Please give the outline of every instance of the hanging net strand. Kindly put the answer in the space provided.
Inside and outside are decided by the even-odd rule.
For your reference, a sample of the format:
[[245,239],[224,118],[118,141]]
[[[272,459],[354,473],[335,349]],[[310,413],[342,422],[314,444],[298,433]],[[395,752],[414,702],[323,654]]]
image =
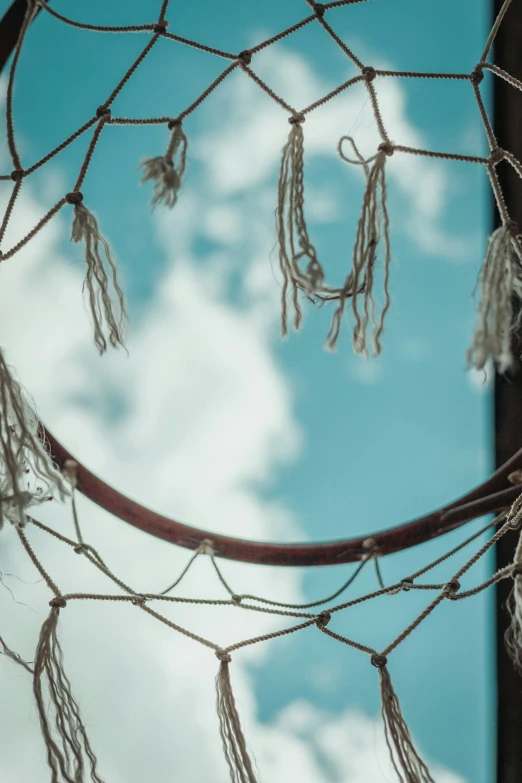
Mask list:
[[[7,136],[13,171],[0,177],[14,184],[0,227],[1,246],[25,180],[95,125],[95,133],[87,150],[73,194],[79,192],[103,129],[107,124],[120,125],[164,124],[172,134],[165,154],[143,160],[143,181],[153,183],[152,205],[174,206],[179,198],[187,157],[187,139],[182,124],[233,71],[239,69],[290,115],[291,130],[281,158],[276,217],[282,287],[282,332],[287,334],[291,307],[293,325],[297,330],[302,324],[301,294],[313,302],[337,302],[325,345],[334,350],[338,340],[347,298],[351,298],[354,323],[353,345],[356,352],[368,355],[367,328],[372,325],[372,353],[380,354],[384,319],[390,303],[388,285],[391,256],[384,162],[394,152],[485,165],[503,224],[491,238],[479,281],[481,296],[477,312],[477,324],[467,359],[473,367],[482,368],[490,358],[502,372],[512,367],[510,336],[519,325],[511,301],[522,296],[522,241],[508,213],[495,172],[496,165],[503,158],[522,176],[522,165],[509,151],[499,150],[479,89],[485,70],[509,82],[516,89],[522,89],[521,83],[487,60],[496,35],[512,1],[505,0],[489,36],[480,60],[469,73],[434,73],[378,69],[363,63],[337,34],[327,18],[336,10],[365,0],[349,0],[322,4],[306,0],[313,13],[272,37],[236,54],[170,33],[163,6],[157,21],[134,25],[108,26],[84,23],[65,16],[39,0],[28,4],[9,73],[6,106]],[[40,9],[60,23],[96,33],[149,35],[149,41],[127,69],[106,100],[85,123],[41,159],[24,169],[16,144],[13,110],[13,97],[18,63],[25,47],[27,29]],[[352,269],[341,286],[330,285],[304,216],[304,145],[303,122],[308,114],[357,84],[364,84],[368,93],[381,143],[366,172],[367,185],[355,239]],[[490,148],[490,156],[485,157],[413,148],[390,141],[378,99],[378,83],[381,78],[453,79],[470,82]],[[177,117],[112,118],[111,105],[161,38],[233,62]],[[295,109],[262,80],[251,65],[254,55],[315,22],[361,73],[303,109]],[[102,354],[108,345],[122,345],[126,320],[124,303],[111,253],[93,215],[83,206],[76,205],[72,241],[84,241],[87,267],[85,288],[93,322],[95,345]],[[65,205],[67,196],[54,205],[27,234],[0,255],[0,261],[13,257],[30,242]],[[378,315],[373,294],[378,242],[383,244],[384,302]],[[109,290],[109,281],[115,294],[115,305]]]
[[[62,593],[37,556],[24,531],[17,529],[23,547],[54,596],[50,603],[51,611],[42,626],[34,663],[34,692],[53,782],[62,779],[68,783],[86,783],[88,777],[95,783],[103,783],[98,773],[96,757],[91,747],[78,706],[72,695],[70,683],[63,669],[63,655],[57,634],[58,619],[62,610],[80,600],[109,602],[115,604],[130,603],[171,629],[214,651],[220,662],[216,681],[217,709],[224,753],[233,783],[255,783],[257,777],[242,727],[232,688],[229,668],[232,653],[252,644],[258,644],[314,627],[332,639],[367,655],[379,673],[384,731],[392,765],[401,783],[434,783],[428,767],[416,750],[388,669],[389,656],[446,600],[466,600],[503,579],[518,579],[521,572],[520,545],[513,565],[500,570],[484,582],[468,590],[462,590],[460,580],[509,530],[520,527],[522,516],[522,495],[518,495],[511,508],[447,553],[424,566],[414,574],[394,584],[336,605],[329,605],[317,614],[291,613],[260,605],[266,599],[253,595],[236,596],[217,565],[213,541],[204,538],[175,583],[182,581],[195,557],[201,555],[209,557],[219,583],[229,595],[229,600],[168,596],[164,593],[139,593],[118,578],[86,542],[75,506],[73,513],[73,525],[76,535],[83,543],[80,552],[76,541],[33,519],[32,524],[81,554],[110,580],[119,586],[123,593],[115,595],[103,593]],[[407,627],[381,651],[340,634],[330,628],[334,614],[377,598],[410,591],[415,588],[436,591],[436,596]],[[302,619],[299,623],[228,645],[218,644],[174,623],[150,606],[154,601],[234,607],[236,611],[247,611],[294,616]],[[495,525],[500,527],[447,581],[435,585],[413,583],[422,575],[459,552]],[[368,539],[363,563],[377,556],[378,552],[372,539]],[[46,681],[55,717],[53,722],[46,707],[44,688]],[[76,466],[68,465],[68,476],[73,489],[76,482]],[[510,641],[519,646],[522,639],[519,635]],[[20,663],[19,656],[11,654],[13,661]],[[522,656],[522,649],[517,645],[516,653]],[[309,603],[310,607],[328,600]],[[346,583],[333,596],[340,595]]]
[[33,404],[20,384],[15,377],[12,369],[7,363],[3,352],[0,347],[0,530],[5,520],[17,525],[25,525],[27,508],[46,501],[53,496],[63,499],[67,491],[66,485],[53,462]]

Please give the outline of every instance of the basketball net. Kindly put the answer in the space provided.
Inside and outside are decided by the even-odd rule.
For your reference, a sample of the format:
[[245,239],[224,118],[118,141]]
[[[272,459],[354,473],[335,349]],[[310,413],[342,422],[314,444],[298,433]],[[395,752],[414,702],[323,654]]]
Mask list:
[[[142,162],[142,182],[152,185],[152,206],[174,208],[181,194],[189,146],[183,123],[234,71],[240,71],[280,106],[290,126],[282,151],[276,203],[276,230],[282,286],[282,333],[302,327],[303,301],[332,304],[333,312],[326,345],[335,349],[346,310],[352,310],[354,351],[362,355],[380,354],[389,298],[391,256],[386,168],[390,156],[415,155],[483,166],[491,184],[502,224],[491,237],[479,278],[480,301],[468,361],[479,370],[492,360],[501,372],[512,366],[511,337],[515,325],[514,302],[522,298],[522,237],[505,204],[496,171],[498,164],[509,164],[522,177],[522,164],[508,151],[499,147],[481,96],[480,84],[487,70],[521,91],[522,83],[488,61],[493,42],[512,0],[505,1],[478,61],[467,73],[425,73],[381,70],[362,62],[327,21],[335,10],[364,0],[307,1],[311,13],[292,27],[236,55],[170,34],[166,18],[168,0],[163,1],[157,20],[148,24],[114,27],[80,23],[58,13],[41,0],[29,0],[10,69],[6,99],[7,138],[13,171],[0,177],[13,187],[0,227],[1,246],[25,181],[81,136],[90,133],[85,155],[72,188],[11,247],[1,249],[0,262],[13,258],[62,210],[72,209],[71,240],[84,246],[85,270],[84,291],[93,326],[94,343],[99,352],[124,346],[127,315],[115,261],[98,221],[86,204],[82,190],[101,135],[108,126],[159,125],[165,128],[165,148]],[[243,648],[313,627],[335,641],[359,651],[378,672],[385,735],[396,777],[404,783],[434,783],[428,768],[416,751],[391,680],[389,665],[393,652],[444,602],[466,600],[505,578],[514,581],[510,604],[512,620],[506,643],[516,665],[522,672],[522,537],[512,563],[483,582],[463,591],[460,580],[508,530],[521,528],[522,495],[491,523],[443,556],[389,586],[383,583],[378,565],[379,549],[369,537],[357,568],[334,594],[308,604],[292,605],[232,589],[217,560],[213,541],[203,537],[181,575],[162,592],[142,593],[119,578],[83,535],[76,507],[76,464],[70,460],[60,473],[52,459],[32,403],[0,351],[0,524],[12,523],[21,545],[51,592],[50,612],[42,626],[33,663],[26,662],[0,638],[2,652],[32,675],[35,699],[53,783],[103,782],[65,667],[57,630],[63,611],[69,612],[78,601],[109,601],[116,607],[127,602],[176,633],[182,634],[218,657],[217,708],[223,749],[233,783],[251,783],[257,779],[232,691],[230,670],[233,659]],[[142,33],[147,43],[110,94],[81,127],[36,162],[24,165],[17,147],[13,115],[13,98],[18,64],[24,50],[27,31],[40,10],[66,25],[101,33]],[[360,217],[356,229],[352,261],[341,287],[330,285],[311,238],[305,215],[304,160],[306,117],[340,94],[358,86],[367,91],[381,140],[373,155],[364,159],[354,139],[344,135],[337,144],[341,165],[359,166],[366,177]],[[490,148],[485,157],[413,148],[391,139],[379,107],[378,84],[384,79],[452,79],[470,83]],[[176,41],[230,61],[225,70],[176,117],[113,117],[111,105],[161,38]],[[359,73],[308,107],[293,107],[255,73],[255,54],[311,23],[319,25],[357,69]],[[416,590],[428,591],[433,597],[417,618],[381,649],[375,649],[334,631],[336,615],[364,602]],[[290,624],[280,630],[223,646],[173,622],[160,611],[168,602],[234,607],[236,611],[267,613],[287,618]],[[83,557],[119,589],[114,593],[63,592],[31,544],[31,527],[40,529]],[[190,598],[173,594],[197,557],[208,557],[226,597]],[[52,497],[71,503],[74,539],[33,518],[31,509]],[[422,579],[431,569],[457,554],[486,531],[497,529],[485,544],[441,583],[433,584]],[[357,574],[372,561],[376,567],[378,590],[338,603],[334,601],[354,584]],[[377,304],[376,279],[382,279],[382,305]],[[384,272],[377,274],[379,258]]]

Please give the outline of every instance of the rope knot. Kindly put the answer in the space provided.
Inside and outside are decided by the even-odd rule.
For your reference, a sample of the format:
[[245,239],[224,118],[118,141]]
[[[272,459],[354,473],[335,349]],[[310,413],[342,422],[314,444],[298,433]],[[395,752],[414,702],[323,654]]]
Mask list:
[[305,121],[305,117],[304,115],[300,113],[296,113],[289,118],[288,121],[291,125],[295,125],[304,123]]
[[520,576],[522,577],[522,562],[521,562],[514,564],[511,571],[511,576],[514,578]]
[[216,650],[215,653],[216,656],[220,662],[225,663],[230,663],[232,659],[230,655],[227,651],[223,650]]
[[455,599],[455,595],[461,587],[460,582],[456,579],[452,579],[445,585],[443,590],[445,597],[451,600]]
[[377,668],[381,669],[385,667],[387,663],[387,656],[377,653],[371,654],[371,664]]
[[78,554],[84,554],[87,550],[87,548],[85,544],[81,544],[74,547],[74,552]]
[[378,554],[378,545],[374,538],[366,538],[362,543],[362,547],[365,551],[365,555],[362,557],[366,560],[370,559]]
[[413,578],[409,577],[404,579],[400,581],[400,586],[403,591],[408,591],[412,589],[413,583]]
[[[506,228],[511,235],[511,236],[516,237],[520,232],[520,228],[517,222],[511,219],[506,223]],[[514,474],[510,474],[510,476],[512,475]],[[521,483],[520,481],[517,483]],[[510,479],[510,477],[507,478]]]
[[326,627],[331,619],[331,612],[327,610],[323,610],[318,616],[317,614],[316,622],[317,626],[322,627]]
[[493,149],[492,148],[489,159],[491,163],[495,165],[504,159],[505,153],[503,149],[497,147]]
[[475,68],[471,74],[470,77],[471,82],[476,85],[480,84],[484,78],[483,68],[481,64],[478,64]]
[[96,108],[96,117],[99,119],[110,119],[111,115],[111,109],[107,106],[102,105]]
[[251,63],[252,57],[252,53],[248,50],[243,50],[238,54],[237,59],[242,63],[240,64],[245,65],[247,66]]
[[24,175],[24,171],[20,169],[16,169],[11,172],[10,177],[14,182],[18,182],[22,179]]
[[368,82],[372,82],[376,77],[376,70],[371,66],[365,66],[362,70],[362,74],[366,81]]
[[179,118],[171,119],[168,123],[168,129],[170,130],[174,130],[174,128],[181,126],[182,122]]
[[80,191],[70,192],[70,193],[66,194],[65,199],[68,204],[75,205],[80,204],[83,200],[83,195]]
[[392,156],[394,153],[394,149],[393,145],[389,142],[383,142],[378,146],[378,150],[379,152],[383,152],[388,156]]
[[67,602],[65,598],[62,596],[56,596],[49,602],[49,606],[50,606],[54,608],[64,608],[67,606]]
[[320,3],[314,3],[312,7],[317,17],[321,18],[323,17],[326,10],[326,8],[324,4]]
[[233,594],[235,595],[231,595],[231,599],[234,604],[239,605],[240,605],[242,600],[242,596]]
[[198,546],[195,550],[197,554],[212,555],[216,554],[215,553],[213,542],[209,539],[205,539],[207,538],[201,540]]
[[138,596],[134,596],[131,598],[131,602],[133,605],[140,606],[144,605],[146,600],[145,596],[141,595],[136,595]]
[[165,20],[161,20],[163,21],[156,23],[153,29],[153,32],[158,35],[164,34],[167,30],[169,22]]

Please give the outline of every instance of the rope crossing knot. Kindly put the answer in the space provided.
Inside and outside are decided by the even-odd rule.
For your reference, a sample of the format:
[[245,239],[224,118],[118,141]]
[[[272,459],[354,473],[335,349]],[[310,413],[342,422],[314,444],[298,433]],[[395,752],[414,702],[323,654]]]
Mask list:
[[242,51],[238,54],[237,59],[242,63],[240,64],[245,65],[247,66],[251,63],[252,57],[252,53],[248,50],[243,50],[245,51]]
[[295,125],[304,123],[306,118],[303,114],[299,113],[290,116],[288,120],[288,121],[291,125]]
[[170,130],[174,130],[174,128],[181,126],[182,122],[179,118],[171,119],[168,123],[168,129]]
[[445,597],[451,600],[455,599],[455,595],[461,587],[460,582],[456,579],[452,579],[445,585],[443,590]]
[[[513,237],[516,237],[520,232],[520,228],[517,222],[511,219],[506,224],[506,228]],[[507,478],[511,478],[511,475],[510,477]]]
[[477,85],[483,81],[484,77],[483,68],[481,64],[478,64],[475,68],[471,74],[470,77],[472,84]]
[[12,181],[17,182],[21,181],[24,175],[24,171],[21,169],[16,169],[11,172],[10,177]]
[[321,18],[324,16],[326,9],[325,5],[321,3],[314,3],[312,7],[317,17]]
[[223,663],[230,663],[232,659],[230,655],[227,651],[223,650],[217,650],[216,649],[215,654],[219,661]]
[[160,22],[159,22],[154,26],[153,30],[154,34],[160,35],[164,34],[167,30],[168,26],[168,21],[164,20]]
[[111,109],[107,106],[102,105],[96,108],[96,117],[99,119],[105,119],[107,120],[111,118]]
[[84,544],[80,544],[74,547],[74,552],[77,554],[83,554],[87,551],[88,547]]
[[408,591],[412,589],[413,584],[413,580],[410,576],[410,578],[406,578],[402,580],[401,579],[400,586],[403,591]]
[[50,606],[54,608],[64,608],[67,606],[67,602],[65,598],[62,596],[56,596],[49,602],[49,606]]
[[331,619],[331,614],[328,610],[324,610],[316,617],[316,625],[322,628],[327,626]]
[[503,149],[497,147],[493,149],[492,148],[489,159],[494,166],[504,159],[505,153]]
[[140,595],[132,597],[130,602],[134,605],[138,606],[142,606],[145,604],[146,600],[145,596],[141,595]]
[[75,191],[66,194],[65,199],[68,204],[75,205],[82,203],[83,199],[83,194],[79,191]]
[[377,668],[381,669],[385,667],[387,663],[387,656],[377,653],[371,654],[371,664]]
[[383,152],[388,156],[392,156],[394,153],[394,149],[393,145],[389,142],[383,142],[378,146],[378,150],[379,152]]
[[365,66],[362,70],[362,74],[366,81],[368,82],[372,82],[376,77],[376,70],[371,66]]

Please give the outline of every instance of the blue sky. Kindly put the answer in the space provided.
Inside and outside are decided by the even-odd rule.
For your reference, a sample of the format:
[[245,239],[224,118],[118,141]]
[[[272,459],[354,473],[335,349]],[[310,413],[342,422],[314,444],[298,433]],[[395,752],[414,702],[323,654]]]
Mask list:
[[[254,538],[340,538],[388,527],[456,497],[491,470],[489,388],[467,371],[465,357],[473,325],[472,294],[489,224],[489,204],[484,173],[479,167],[394,156],[389,165],[393,257],[391,277],[392,306],[387,320],[382,358],[368,362],[353,356],[347,318],[336,355],[322,350],[330,314],[307,309],[303,331],[282,343],[278,337],[278,284],[273,213],[279,152],[289,132],[285,114],[238,71],[185,123],[189,152],[185,189],[174,212],[149,211],[149,186],[138,187],[140,160],[163,152],[168,138],[163,128],[107,128],[82,192],[112,244],[124,278],[131,313],[130,356],[95,357],[81,300],[81,251],[67,242],[69,214],[64,211],[35,244],[3,269],[1,338],[51,428],[97,472],[140,501],[199,526]],[[284,780],[285,763],[307,764],[309,780],[385,781],[371,765],[379,750],[377,677],[365,658],[316,633],[304,633],[247,656],[238,664],[240,693],[264,779]],[[487,783],[493,779],[493,645],[491,595],[441,607],[393,656],[390,668],[410,726],[423,754],[442,772],[439,781]],[[106,36],[69,29],[42,13],[30,34],[21,64],[14,111],[23,161],[33,163],[84,122],[107,95],[146,41],[142,35]],[[441,0],[435,5],[402,0],[391,7],[377,0],[330,12],[329,21],[365,63],[404,70],[470,71],[480,56],[490,12],[485,2]],[[98,661],[123,707],[111,719],[166,721],[170,708],[161,698],[165,686],[172,703],[190,705],[194,713],[180,729],[178,761],[187,780],[205,780],[205,763],[186,751],[207,736],[204,690],[196,651],[161,634],[153,637],[157,673],[151,673],[141,629],[85,608],[85,623],[71,619],[70,649],[85,650],[87,619],[111,630],[109,663]],[[305,125],[308,224],[330,278],[344,279],[362,193],[362,180],[335,157],[338,137],[352,133],[366,155],[377,146],[371,108],[363,89],[355,89],[312,114]],[[396,143],[481,155],[485,142],[469,84],[385,79],[377,84],[385,120]],[[179,113],[225,68],[226,61],[162,40],[114,105],[113,114],[136,117]],[[316,24],[254,57],[252,67],[293,105],[305,106],[354,74],[353,67]],[[255,3],[197,1],[169,10],[170,31],[231,51],[240,51],[308,15],[302,1]],[[83,504],[96,544],[138,580],[169,573],[186,556],[139,535]],[[224,566],[250,592],[313,600],[346,579],[347,567],[297,571]],[[156,747],[127,751],[135,729],[113,731],[95,718],[104,708],[98,680],[78,665],[94,733],[100,733],[101,755],[116,780],[132,781]],[[12,229],[20,234],[70,187],[89,140],[84,136],[33,178]],[[409,594],[339,619],[334,630],[382,647],[408,623],[426,602]],[[80,20],[109,24],[149,22],[148,1],[132,0],[125,4],[53,0],[53,7]],[[456,534],[381,563],[389,581],[432,559],[460,539]],[[6,597],[0,596],[13,624],[30,654],[36,619],[21,621]],[[13,538],[0,551],[0,570],[22,574]],[[19,676],[13,677],[6,662],[1,669],[6,696],[18,699]],[[136,652],[125,679],[116,658],[123,642]],[[30,706],[19,706],[17,733],[36,728]],[[156,780],[168,780],[168,752],[157,747]],[[17,587],[25,601],[42,612],[35,588]],[[167,662],[186,656],[185,686]],[[58,562],[64,578],[74,580],[78,565]],[[483,563],[473,572],[472,581],[481,581],[491,564]],[[209,759],[215,751],[214,725],[208,722]],[[329,747],[338,772],[320,762]],[[204,567],[192,589],[211,584]],[[212,686],[213,659],[200,664]],[[360,761],[359,772],[346,765],[349,754]],[[203,616],[202,629],[219,622],[209,614]],[[357,589],[375,584],[369,572]],[[42,755],[34,738],[34,765]],[[117,754],[128,755],[124,773]]]

